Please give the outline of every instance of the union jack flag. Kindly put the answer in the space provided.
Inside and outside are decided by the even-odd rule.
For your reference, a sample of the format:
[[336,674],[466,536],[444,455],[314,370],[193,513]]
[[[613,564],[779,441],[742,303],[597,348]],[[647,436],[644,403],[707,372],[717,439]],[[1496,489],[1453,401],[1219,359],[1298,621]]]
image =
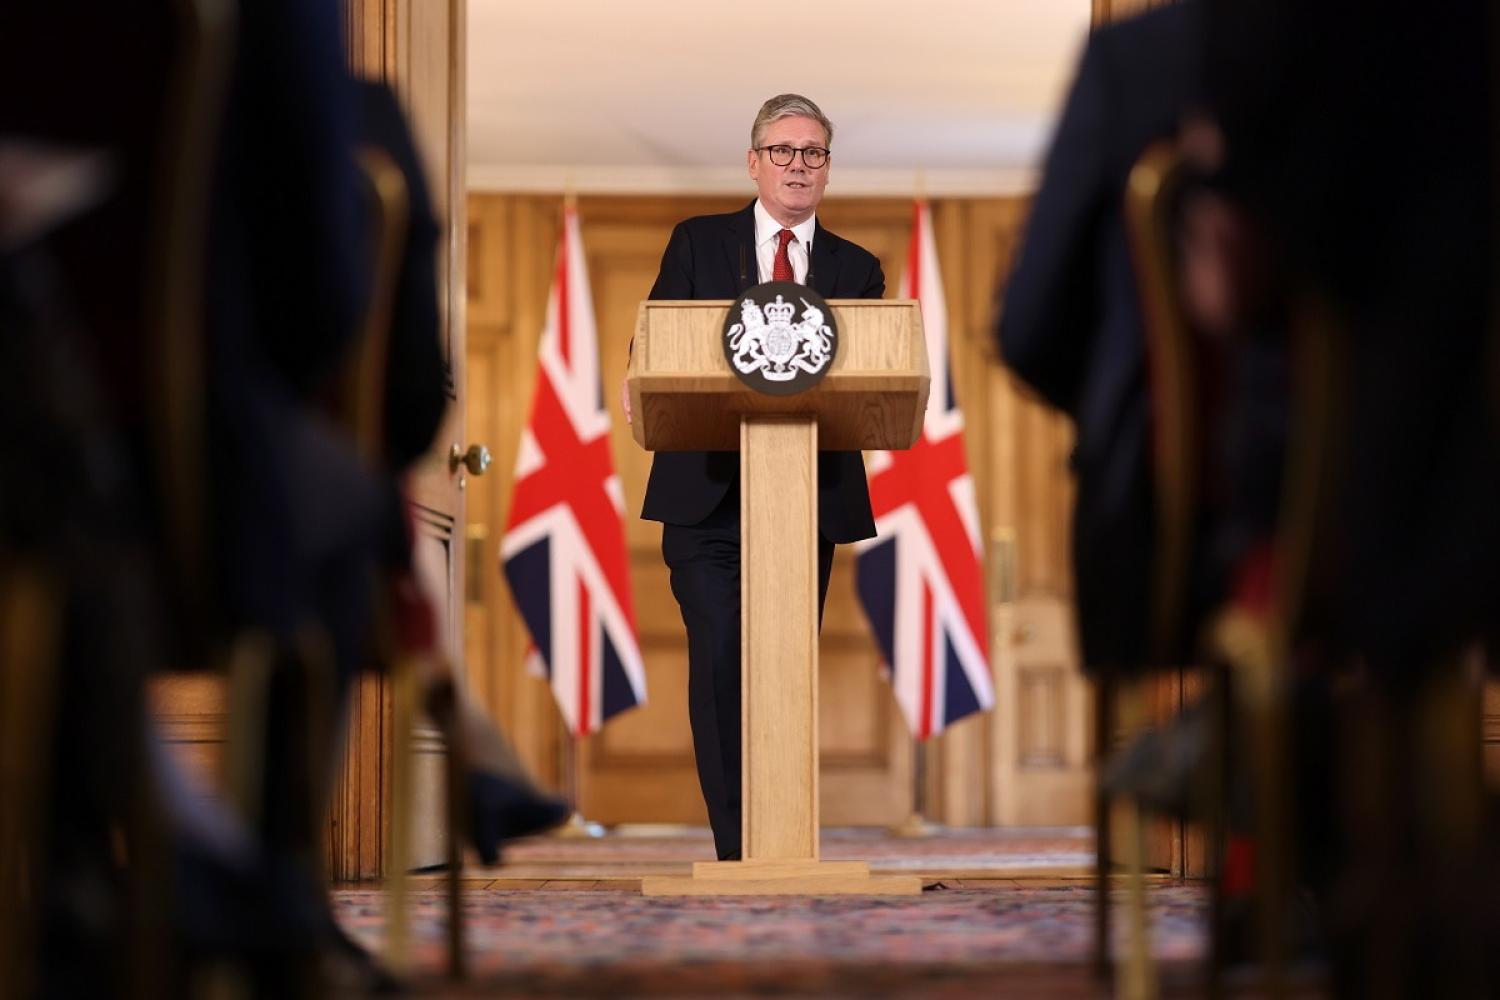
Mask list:
[[540,346],[534,402],[518,451],[513,498],[501,550],[504,573],[570,732],[580,737],[596,730],[611,716],[645,702],[646,686],[630,591],[623,523],[623,495],[610,450],[610,416],[603,403],[596,327],[576,211],[567,207]]
[[963,417],[954,394],[948,352],[947,316],[928,204],[917,201],[903,287],[904,296],[920,302],[928,354],[934,374],[921,439],[908,451],[871,453],[867,467],[878,536],[856,544],[857,591],[881,649],[898,702],[914,737],[925,740],[960,718],[994,706],[994,691],[990,675],[977,502],[966,460]]

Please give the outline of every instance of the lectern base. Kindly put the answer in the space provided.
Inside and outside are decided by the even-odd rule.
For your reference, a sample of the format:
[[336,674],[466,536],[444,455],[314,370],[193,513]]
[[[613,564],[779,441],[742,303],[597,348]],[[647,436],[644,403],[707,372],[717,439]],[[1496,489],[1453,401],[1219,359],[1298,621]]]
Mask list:
[[641,894],[648,896],[764,895],[914,895],[921,892],[921,879],[916,876],[898,875],[872,875],[866,861],[752,860],[739,862],[701,862],[695,864],[693,876],[653,876],[642,879]]

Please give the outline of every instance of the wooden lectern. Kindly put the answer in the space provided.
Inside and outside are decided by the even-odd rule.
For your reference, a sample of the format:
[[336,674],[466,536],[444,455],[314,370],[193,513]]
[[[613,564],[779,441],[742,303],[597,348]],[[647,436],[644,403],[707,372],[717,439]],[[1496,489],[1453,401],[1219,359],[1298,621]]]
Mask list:
[[866,861],[819,861],[817,530],[816,450],[906,449],[921,435],[930,379],[919,306],[912,300],[831,300],[839,331],[838,353],[823,380],[802,394],[779,396],[757,393],[735,378],[720,344],[729,301],[646,301],[640,308],[628,378],[635,440],[648,450],[739,450],[741,458],[743,833],[743,861],[696,863],[691,877],[645,877],[641,889],[645,895],[827,894],[916,894],[922,886],[917,876],[872,876]]

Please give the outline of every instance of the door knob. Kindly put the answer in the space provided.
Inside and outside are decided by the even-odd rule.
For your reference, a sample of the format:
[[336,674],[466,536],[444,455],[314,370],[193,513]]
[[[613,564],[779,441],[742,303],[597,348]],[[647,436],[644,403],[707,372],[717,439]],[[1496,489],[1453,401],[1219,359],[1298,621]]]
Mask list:
[[465,467],[469,473],[475,476],[483,475],[491,463],[491,456],[487,448],[481,444],[472,444],[466,451],[462,451],[457,443],[451,445],[448,458],[449,462],[450,473],[457,472],[460,466]]

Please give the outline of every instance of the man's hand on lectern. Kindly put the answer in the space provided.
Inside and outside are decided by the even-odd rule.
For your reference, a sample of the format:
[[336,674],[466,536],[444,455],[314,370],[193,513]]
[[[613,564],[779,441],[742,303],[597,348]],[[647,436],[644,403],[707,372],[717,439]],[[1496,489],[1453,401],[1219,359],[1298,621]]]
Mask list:
[[622,380],[621,393],[621,400],[623,413],[627,424],[632,424],[632,415],[630,398],[628,386],[628,379]]

